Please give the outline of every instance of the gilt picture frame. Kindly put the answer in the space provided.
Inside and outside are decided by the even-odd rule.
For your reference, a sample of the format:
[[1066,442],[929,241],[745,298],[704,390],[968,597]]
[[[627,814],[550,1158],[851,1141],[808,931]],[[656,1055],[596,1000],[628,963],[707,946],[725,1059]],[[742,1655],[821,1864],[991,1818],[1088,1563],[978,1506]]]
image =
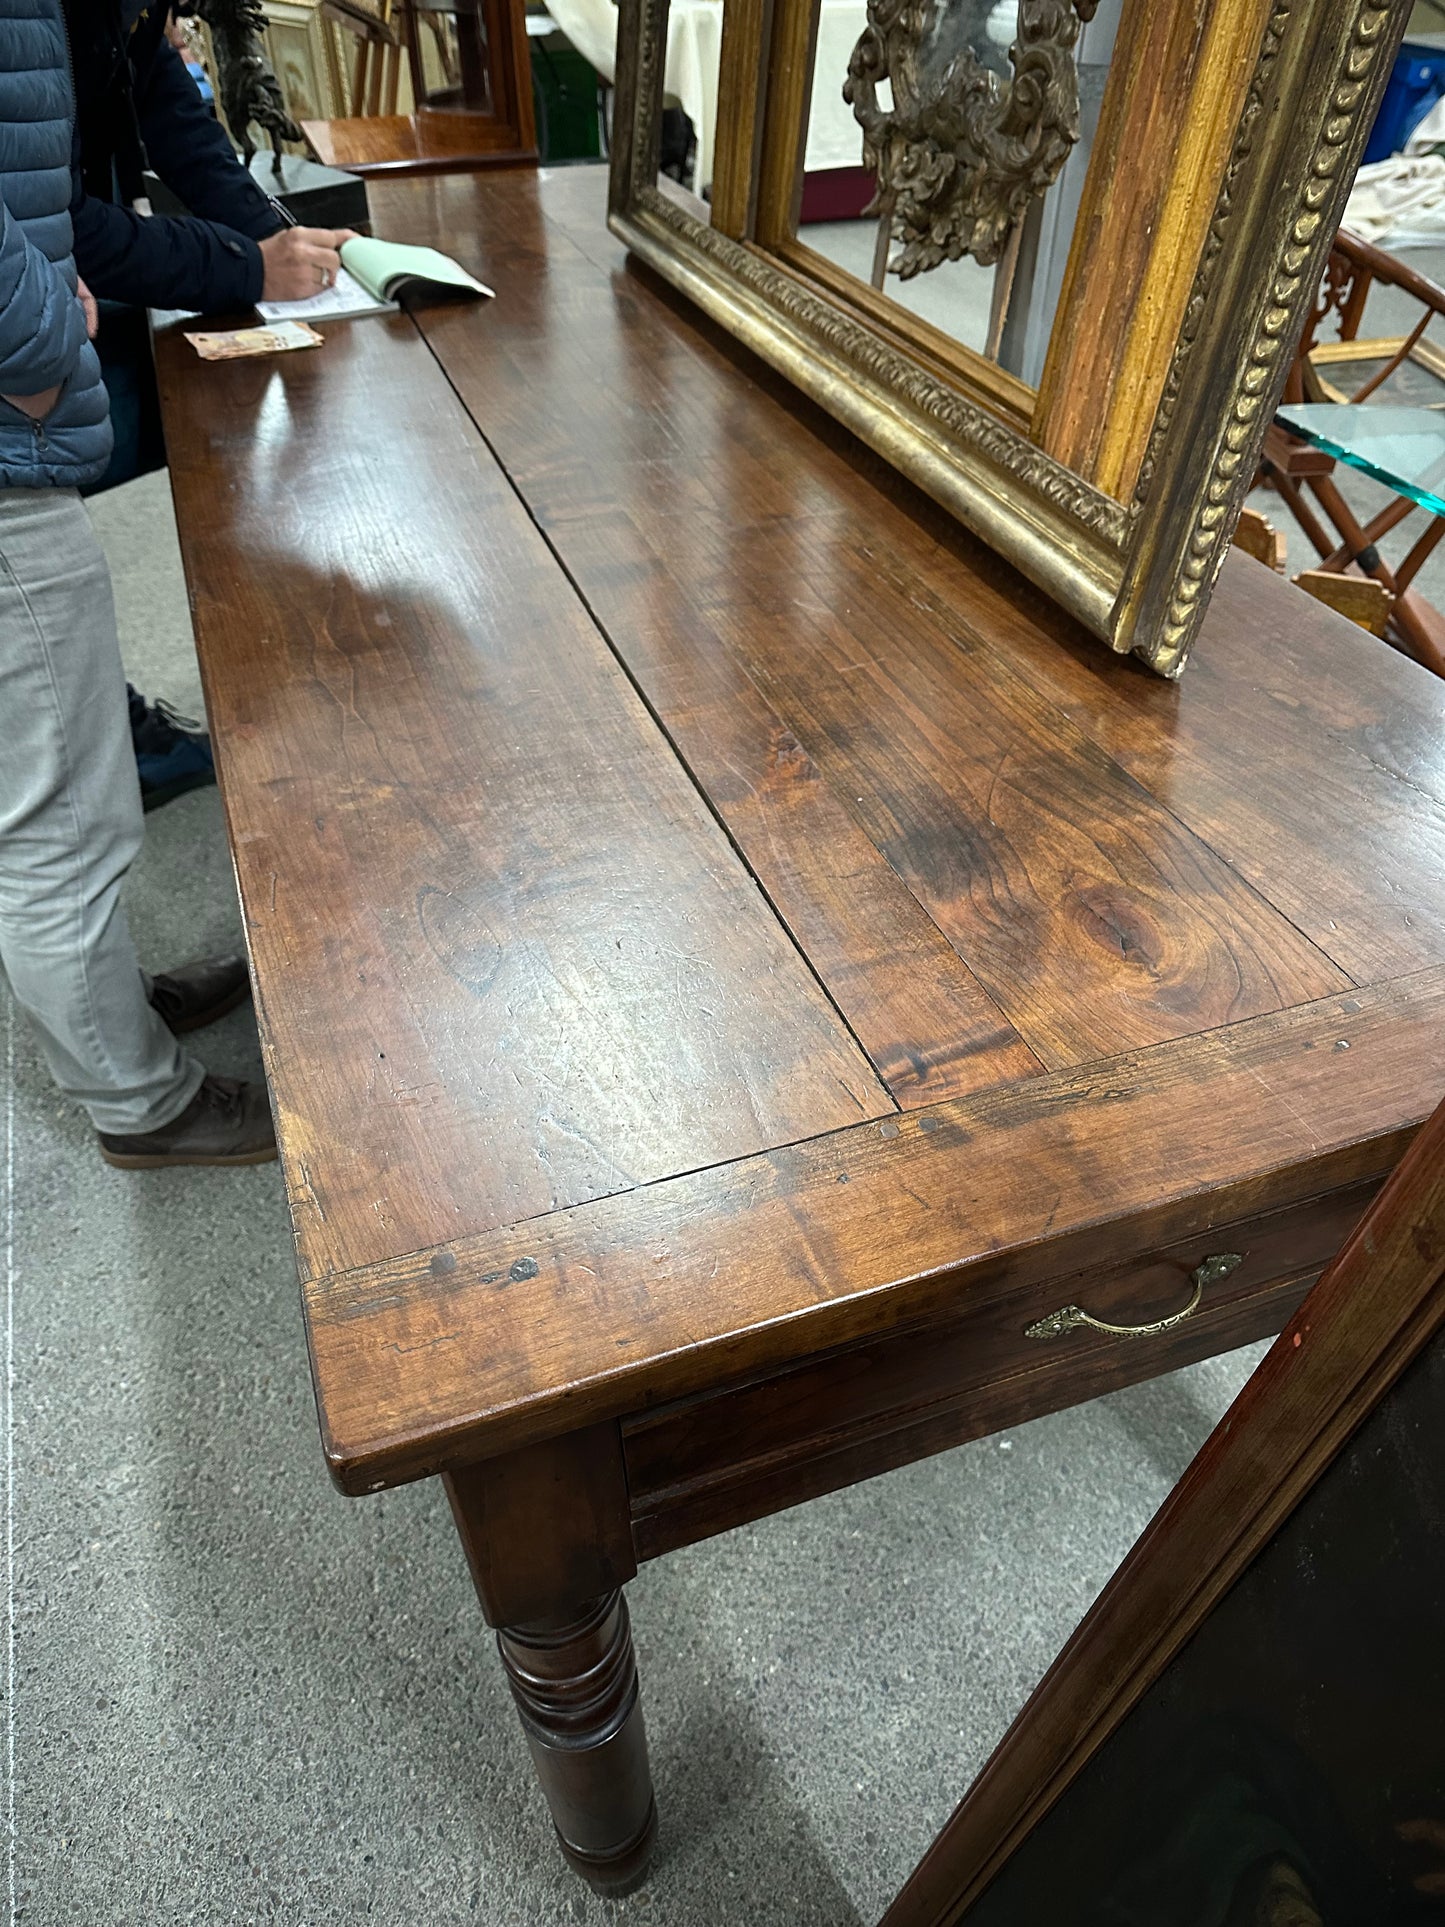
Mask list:
[[950,356],[923,329],[891,320],[869,289],[849,288],[798,241],[796,220],[817,0],[725,0],[715,168],[709,206],[658,173],[669,0],[621,0],[609,223],[632,252],[940,503],[1118,653],[1132,652],[1170,679],[1182,674],[1231,536],[1410,10],[1405,0],[1212,0],[1200,11],[1153,0],[1124,0],[1118,66],[1092,155],[1043,377],[1036,391],[967,349]]

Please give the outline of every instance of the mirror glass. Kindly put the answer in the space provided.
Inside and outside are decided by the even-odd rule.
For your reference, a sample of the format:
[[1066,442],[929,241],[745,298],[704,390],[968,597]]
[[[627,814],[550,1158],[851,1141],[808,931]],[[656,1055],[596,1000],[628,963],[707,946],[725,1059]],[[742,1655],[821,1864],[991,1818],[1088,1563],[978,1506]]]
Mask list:
[[669,0],[658,184],[666,191],[671,186],[681,186],[703,206],[689,202],[689,212],[706,221],[711,198],[718,131],[717,118],[723,11],[722,0]]
[[1039,382],[1111,62],[1122,0],[927,0],[906,8],[892,0],[820,0],[796,237],[802,244],[956,342],[994,361],[1032,387]]

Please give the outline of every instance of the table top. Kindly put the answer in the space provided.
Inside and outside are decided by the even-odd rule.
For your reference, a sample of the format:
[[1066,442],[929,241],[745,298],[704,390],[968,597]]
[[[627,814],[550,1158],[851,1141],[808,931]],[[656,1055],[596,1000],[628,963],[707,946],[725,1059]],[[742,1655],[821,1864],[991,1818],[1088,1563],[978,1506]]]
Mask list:
[[333,324],[321,352],[203,365],[173,330],[156,344],[181,538],[253,966],[329,1460],[347,1489],[366,1490],[644,1406],[951,1307],[1000,1267],[1080,1265],[1358,1179],[1381,1140],[1415,1127],[1445,1091],[1445,685],[1235,553],[1181,684],[1111,656],[910,487],[636,265],[604,231],[602,169],[394,181],[370,190],[378,231],[444,247],[500,292],[497,301]]

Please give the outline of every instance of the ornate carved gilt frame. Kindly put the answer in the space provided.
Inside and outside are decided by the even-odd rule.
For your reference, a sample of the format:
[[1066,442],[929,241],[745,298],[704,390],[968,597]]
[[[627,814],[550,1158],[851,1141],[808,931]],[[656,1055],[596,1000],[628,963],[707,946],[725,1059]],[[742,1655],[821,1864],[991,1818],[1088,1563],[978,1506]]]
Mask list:
[[[657,183],[668,0],[621,0],[610,224],[631,250],[957,516],[1119,653],[1134,651],[1165,677],[1181,674],[1229,540],[1411,6],[1407,0],[1261,0],[1243,104],[1213,183],[1213,207],[1177,335],[1162,351],[1169,367],[1136,483],[1122,501],[1045,451],[1005,401],[990,402],[987,363],[976,382],[950,376],[798,264],[805,250],[761,246],[753,223],[740,238],[705,220],[702,205]],[[760,194],[772,10],[785,0],[725,0],[743,26],[724,34],[722,85],[734,147],[717,165],[734,169],[728,197],[755,210]],[[1135,15],[1161,0],[1127,0],[1122,38]],[[773,62],[775,92],[779,75],[800,64]]]

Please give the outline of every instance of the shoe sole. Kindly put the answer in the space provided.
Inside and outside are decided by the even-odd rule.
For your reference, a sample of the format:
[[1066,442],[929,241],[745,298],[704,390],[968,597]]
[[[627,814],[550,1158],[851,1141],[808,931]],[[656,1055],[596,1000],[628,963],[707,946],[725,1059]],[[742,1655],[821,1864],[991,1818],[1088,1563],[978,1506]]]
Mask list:
[[243,982],[235,992],[225,999],[201,1012],[169,1022],[168,1026],[174,1035],[183,1035],[207,1026],[219,1020],[248,1000],[251,994],[249,982]]
[[215,772],[199,772],[176,779],[169,783],[142,789],[143,812],[148,813],[195,789],[215,784]]
[[162,1153],[132,1154],[114,1152],[101,1145],[99,1152],[104,1162],[118,1169],[135,1170],[190,1166],[213,1167],[256,1165],[276,1161],[277,1148],[273,1145],[259,1150],[235,1154]]

